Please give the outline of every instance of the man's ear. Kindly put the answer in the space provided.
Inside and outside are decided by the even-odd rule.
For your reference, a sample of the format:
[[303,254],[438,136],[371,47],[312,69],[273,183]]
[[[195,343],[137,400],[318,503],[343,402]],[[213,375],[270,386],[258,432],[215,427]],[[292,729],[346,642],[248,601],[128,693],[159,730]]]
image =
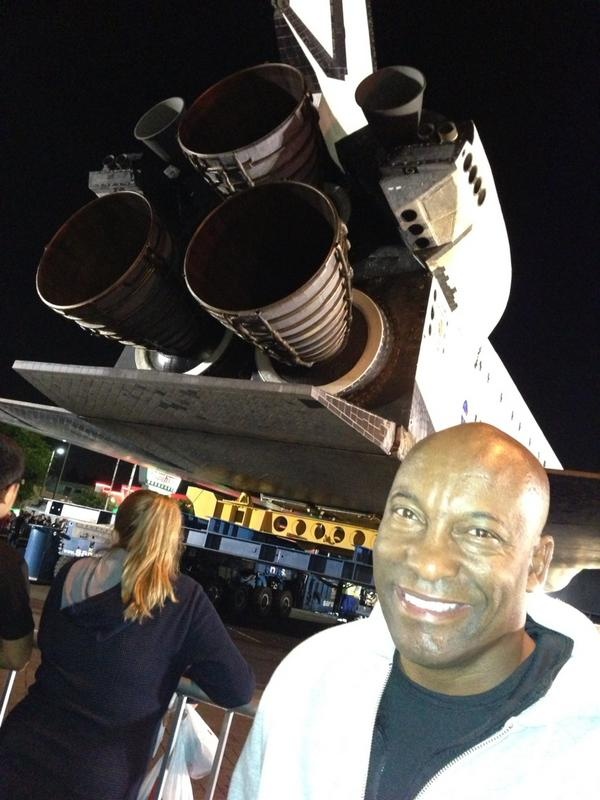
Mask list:
[[2,510],[0,516],[4,516],[8,515],[16,499],[20,486],[20,482],[15,482],[0,492],[0,506]]
[[533,591],[539,588],[543,588],[546,582],[547,577],[554,550],[554,541],[552,537],[548,535],[542,535],[532,551],[527,584],[527,591]]

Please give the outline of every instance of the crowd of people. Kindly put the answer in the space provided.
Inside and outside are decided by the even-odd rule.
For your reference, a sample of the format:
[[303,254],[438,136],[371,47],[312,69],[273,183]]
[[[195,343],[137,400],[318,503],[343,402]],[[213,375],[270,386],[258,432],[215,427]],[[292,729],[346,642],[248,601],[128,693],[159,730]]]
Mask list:
[[67,519],[60,517],[53,517],[47,514],[34,510],[22,509],[18,515],[11,509],[8,515],[2,520],[0,520],[0,536],[4,537],[9,544],[14,546],[26,539],[28,531],[34,526],[39,526],[52,528],[59,533],[64,533],[69,523]]
[[[600,746],[600,639],[592,623],[581,612],[543,592],[553,551],[553,539],[544,532],[549,503],[548,475],[539,463],[520,443],[488,424],[472,423],[437,432],[416,444],[401,464],[390,491],[372,557],[378,602],[367,620],[345,624],[309,637],[282,661],[263,693],[255,720],[232,777],[228,800],[414,800],[468,800],[543,797],[548,800],[597,798],[596,756]],[[157,729],[181,674],[189,675],[219,704],[233,708],[250,700],[255,678],[200,587],[177,570],[181,541],[181,514],[171,499],[142,489],[126,498],[116,515],[117,544],[99,558],[83,558],[63,568],[48,594],[38,632],[41,663],[27,697],[15,707],[0,730],[0,800],[134,800],[148,764]],[[14,552],[0,552],[0,654],[2,665],[18,669],[28,659],[33,627],[22,568]],[[6,514],[17,493],[23,463],[9,439],[0,440],[0,513]],[[81,768],[81,742],[93,756]]]

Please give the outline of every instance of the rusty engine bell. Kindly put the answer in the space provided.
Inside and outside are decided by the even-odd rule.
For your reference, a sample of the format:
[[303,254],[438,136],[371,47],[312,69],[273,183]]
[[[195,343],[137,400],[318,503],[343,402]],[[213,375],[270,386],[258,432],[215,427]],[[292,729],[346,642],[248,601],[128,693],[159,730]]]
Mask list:
[[214,85],[197,98],[183,116],[179,124],[178,139],[182,150],[191,163],[218,192],[225,196],[267,181],[290,180],[311,183],[318,183],[325,151],[318,123],[318,113],[314,107],[302,73],[293,67],[283,64],[263,64],[237,72]]
[[294,182],[275,182],[264,184],[234,195],[210,214],[197,229],[187,249],[184,267],[185,280],[191,293],[206,310],[234,332],[279,360],[292,364],[308,366],[332,357],[342,348],[347,338],[351,320],[351,269],[348,262],[346,229],[330,200],[314,187]]

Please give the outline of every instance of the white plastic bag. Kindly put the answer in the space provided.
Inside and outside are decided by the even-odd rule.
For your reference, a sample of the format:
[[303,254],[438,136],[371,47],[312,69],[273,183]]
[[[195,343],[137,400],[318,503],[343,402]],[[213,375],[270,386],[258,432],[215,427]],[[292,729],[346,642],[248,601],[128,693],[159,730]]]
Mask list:
[[[210,773],[219,739],[193,706],[186,704],[165,785],[163,800],[193,800],[193,793],[190,777],[196,779],[203,777]],[[138,794],[137,800],[148,800],[158,779],[164,757],[162,755],[145,777]],[[154,749],[155,754],[161,741],[164,728],[162,724]]]
[[179,736],[184,741],[185,758],[190,776],[195,779],[201,778],[210,773],[218,744],[218,738],[194,707],[187,704]]
[[[185,742],[180,734],[176,741],[166,778],[162,800],[193,800],[193,790],[186,762],[185,749]],[[159,777],[164,756],[161,757],[147,774],[139,790],[137,800],[148,800]]]
[[147,772],[141,785],[137,796],[137,800],[148,800],[152,792],[154,785],[158,778],[162,764],[162,756],[151,769]]

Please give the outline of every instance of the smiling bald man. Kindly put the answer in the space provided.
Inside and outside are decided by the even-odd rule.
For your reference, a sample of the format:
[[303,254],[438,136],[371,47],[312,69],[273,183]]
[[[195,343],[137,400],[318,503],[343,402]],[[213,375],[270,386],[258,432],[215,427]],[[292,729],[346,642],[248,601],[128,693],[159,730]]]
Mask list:
[[384,616],[397,649],[404,674],[424,687],[451,695],[471,695],[489,690],[508,677],[535,648],[534,640],[525,630],[526,592],[543,587],[554,547],[551,537],[541,535],[549,509],[548,477],[539,462],[523,447],[491,426],[475,424],[447,429],[415,446],[398,472],[390,492],[374,550],[374,576]]
[[391,488],[374,550],[374,574],[379,603],[368,620],[350,624],[316,635],[295,649],[278,668],[263,695],[258,715],[233,777],[229,800],[319,799],[368,800],[468,800],[542,797],[546,800],[597,797],[595,760],[600,747],[600,640],[592,624],[574,608],[542,594],[554,543],[542,533],[548,512],[549,492],[545,470],[522,445],[490,425],[476,423],[440,431],[414,446],[401,466]]

